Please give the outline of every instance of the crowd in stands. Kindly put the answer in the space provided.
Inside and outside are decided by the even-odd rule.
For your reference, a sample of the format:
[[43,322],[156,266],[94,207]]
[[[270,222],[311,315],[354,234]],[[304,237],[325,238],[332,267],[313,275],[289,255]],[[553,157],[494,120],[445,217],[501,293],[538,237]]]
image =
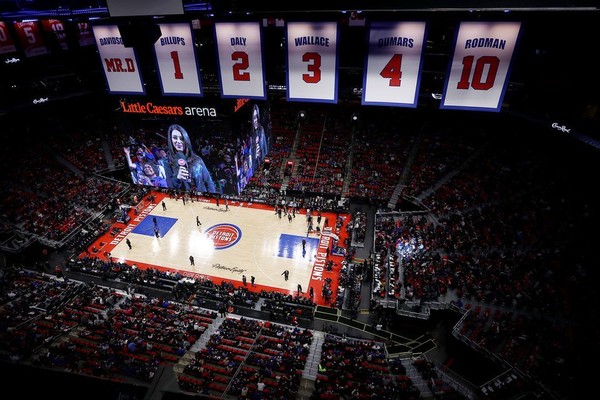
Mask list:
[[304,318],[313,319],[315,303],[310,299],[300,296],[294,296],[290,294],[285,295],[277,292],[270,292],[264,290],[260,292],[260,296],[264,299],[264,304],[260,307],[264,311],[268,311],[270,315],[269,319],[274,321],[281,320],[293,325],[297,324],[297,318]]
[[[274,293],[256,293],[243,286],[237,286],[230,282],[225,280],[218,284],[213,283],[210,279],[195,279],[189,278],[177,271],[173,272],[168,270],[164,271],[154,268],[142,269],[132,265],[111,260],[104,260],[94,257],[85,257],[68,260],[66,264],[68,271],[97,277],[105,281],[111,280],[126,283],[135,291],[141,291],[145,288],[150,289],[162,290],[173,294],[178,300],[204,306],[208,302],[223,304],[227,308],[237,306],[249,308],[254,308],[257,302],[261,296],[271,299],[278,296]],[[286,298],[287,302],[296,307],[314,307],[314,303],[306,301],[303,296]],[[311,316],[312,311],[306,310],[305,317]],[[302,317],[301,312],[290,311],[292,313]]]
[[[237,395],[246,390],[249,399],[255,390],[262,394],[259,398],[290,399],[297,391],[312,340],[311,330],[243,318],[230,318],[227,311],[221,311],[222,320],[215,328],[217,312],[194,305],[112,288],[26,269],[11,267],[4,272],[0,319],[0,354],[3,361],[28,362],[39,367],[56,369],[111,380],[120,381],[125,379],[147,384],[152,380],[160,366],[184,365],[183,372],[178,378],[182,388],[190,392],[220,394],[227,392]],[[203,335],[210,335],[202,347],[194,346]],[[183,361],[183,356],[190,351],[195,355],[190,363]],[[294,299],[282,299],[290,302]]]
[[[423,197],[423,203],[433,212],[429,214],[395,214],[383,213],[377,217],[374,250],[381,269],[379,288],[394,287],[402,292],[401,298],[421,302],[443,302],[450,290],[458,297],[458,305],[469,310],[468,317],[461,323],[459,335],[473,346],[516,368],[528,377],[567,391],[569,385],[566,380],[556,378],[567,373],[565,368],[582,368],[574,355],[578,346],[572,337],[590,334],[578,328],[582,317],[581,310],[596,302],[582,294],[588,291],[589,236],[594,231],[590,224],[595,211],[588,196],[581,196],[586,182],[573,177],[573,169],[555,165],[553,160],[533,146],[504,143],[497,139],[473,152],[466,163],[438,183],[437,189]],[[545,146],[545,150],[559,155],[558,149]],[[485,309],[473,304],[489,304]]]
[[366,229],[367,227],[367,216],[362,210],[358,210],[353,214],[351,223],[349,223],[348,228],[351,232],[351,241],[353,246],[364,247],[365,238],[367,233]]
[[311,331],[290,327],[243,318],[238,319],[228,318],[224,320],[216,331],[210,337],[204,348],[196,353],[194,358],[185,368],[179,379],[180,385],[187,391],[205,393],[227,393],[243,398],[272,399],[284,399],[295,398],[312,340]]
[[414,122],[410,123],[408,118],[396,117],[382,113],[369,117],[365,116],[360,119],[361,123],[360,128],[354,130],[354,138],[352,146],[352,160],[351,175],[348,196],[355,198],[367,198],[373,200],[389,201],[401,178],[412,148],[416,139],[414,135],[418,131]]
[[324,399],[339,400],[347,398],[359,399],[364,398],[415,400],[420,399],[420,392],[412,383],[411,379],[404,373],[402,365],[395,362],[391,366],[385,353],[384,346],[381,342],[352,339],[342,336],[326,335],[322,348],[321,358],[319,362],[319,370],[312,399]]
[[10,268],[4,273],[3,282],[7,298],[3,298],[3,309],[1,315],[2,357],[16,362],[26,361],[45,368],[57,368],[76,373],[111,379],[131,378],[143,382],[151,381],[159,365],[176,363],[198,339],[213,321],[217,314],[194,306],[163,300],[159,298],[133,295],[106,287],[63,278],[19,268]]

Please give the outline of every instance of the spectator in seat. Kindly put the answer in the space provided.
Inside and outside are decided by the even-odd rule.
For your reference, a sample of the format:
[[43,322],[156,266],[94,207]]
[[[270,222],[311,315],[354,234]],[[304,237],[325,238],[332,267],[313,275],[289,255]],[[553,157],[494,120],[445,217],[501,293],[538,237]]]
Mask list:
[[139,181],[139,177],[143,175],[143,163],[149,160],[155,160],[154,156],[150,150],[143,144],[138,146],[135,152],[135,158],[132,158],[131,153],[131,147],[125,147],[123,148],[126,158],[131,174],[132,180],[134,184],[143,184]]
[[138,183],[149,186],[166,188],[168,187],[167,180],[162,176],[160,176],[160,166],[151,161],[146,161],[142,164],[143,166],[143,173],[138,176]]

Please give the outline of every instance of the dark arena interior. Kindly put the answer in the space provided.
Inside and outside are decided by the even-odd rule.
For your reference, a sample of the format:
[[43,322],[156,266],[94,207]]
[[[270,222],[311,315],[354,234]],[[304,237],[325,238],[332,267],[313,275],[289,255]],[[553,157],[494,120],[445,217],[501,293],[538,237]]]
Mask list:
[[600,168],[600,63],[596,54],[600,32],[600,10],[597,1],[329,1],[280,2],[164,0],[0,0],[0,119],[3,148],[0,223],[0,363],[3,393],[24,398],[131,400],[225,399],[562,400],[589,398],[596,389],[594,371],[598,356],[598,215],[600,203],[594,175]]

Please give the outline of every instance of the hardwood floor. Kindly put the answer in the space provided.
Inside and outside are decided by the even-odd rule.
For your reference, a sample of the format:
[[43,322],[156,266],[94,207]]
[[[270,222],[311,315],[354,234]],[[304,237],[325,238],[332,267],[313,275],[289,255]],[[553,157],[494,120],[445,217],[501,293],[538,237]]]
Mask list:
[[[321,291],[325,278],[330,278],[332,290],[337,290],[339,265],[343,258],[330,253],[334,239],[345,239],[345,228],[335,230],[324,226],[326,220],[335,221],[336,213],[323,213],[320,228],[324,234],[313,232],[307,234],[306,210],[302,210],[289,220],[286,214],[280,218],[270,205],[232,202],[226,206],[221,198],[218,207],[213,199],[206,198],[192,202],[166,197],[157,193],[154,203],[145,202],[135,214],[132,210],[127,224],[116,224],[121,230],[116,236],[100,238],[96,245],[99,256],[109,251],[114,260],[143,268],[154,268],[177,271],[184,275],[195,278],[209,278],[215,282],[230,281],[236,286],[243,286],[243,275],[246,275],[246,286],[254,291],[267,290],[296,294],[299,284],[305,296],[313,287],[315,302],[320,303]],[[324,266],[327,259],[332,259],[338,267],[329,273]],[[283,274],[285,270],[289,270],[289,279],[285,280]],[[251,276],[255,276],[255,286],[251,285]],[[316,217],[312,219],[316,229]],[[127,238],[131,244],[131,249],[126,242]],[[304,252],[302,241],[306,240]],[[161,206],[164,200],[166,210]],[[159,231],[157,238],[155,228]]]

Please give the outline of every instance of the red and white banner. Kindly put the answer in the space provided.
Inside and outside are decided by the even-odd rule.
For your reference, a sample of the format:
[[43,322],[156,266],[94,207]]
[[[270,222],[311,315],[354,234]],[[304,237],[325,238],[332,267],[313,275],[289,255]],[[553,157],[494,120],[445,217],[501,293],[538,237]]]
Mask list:
[[117,25],[101,25],[97,26],[93,26],[93,31],[108,85],[110,93],[137,94],[145,94],[145,92],[134,49],[125,47],[119,30]]
[[7,53],[16,52],[16,47],[11,37],[9,32],[8,27],[4,21],[0,21],[0,54],[5,54]]
[[199,74],[191,29],[189,23],[180,23],[176,24],[159,24],[161,32],[161,37],[154,43],[154,48],[161,85],[163,95],[194,95],[201,96],[202,93]]
[[218,22],[214,24],[215,40],[217,46],[221,94],[222,98],[233,98],[244,97],[252,99],[266,99],[266,91],[262,53],[262,45],[260,23],[256,22],[230,23]]
[[26,56],[30,57],[48,54],[48,50],[45,44],[39,28],[38,21],[28,21],[26,22],[14,22],[14,26]]
[[512,56],[517,44],[520,32],[521,22],[462,22],[456,36],[453,59],[447,77],[441,105],[441,109],[458,109],[492,111],[500,111],[508,80]]
[[48,19],[42,21],[43,29],[47,32],[53,34],[56,38],[60,46],[64,50],[68,50],[68,45],[67,36],[64,23],[62,21],[55,19]]
[[337,75],[338,55],[337,45],[338,41],[338,27],[336,22],[289,22],[287,26],[287,97],[288,101],[311,101],[329,103],[337,103],[338,73]]
[[425,39],[426,22],[375,22],[370,25],[368,48],[368,54],[364,71],[362,101],[362,105],[377,105],[392,106],[417,107],[421,69]]
[[76,27],[77,25],[77,33],[78,43],[80,47],[83,47],[93,45],[95,42],[94,36],[92,32],[91,25],[87,22],[77,22]]

